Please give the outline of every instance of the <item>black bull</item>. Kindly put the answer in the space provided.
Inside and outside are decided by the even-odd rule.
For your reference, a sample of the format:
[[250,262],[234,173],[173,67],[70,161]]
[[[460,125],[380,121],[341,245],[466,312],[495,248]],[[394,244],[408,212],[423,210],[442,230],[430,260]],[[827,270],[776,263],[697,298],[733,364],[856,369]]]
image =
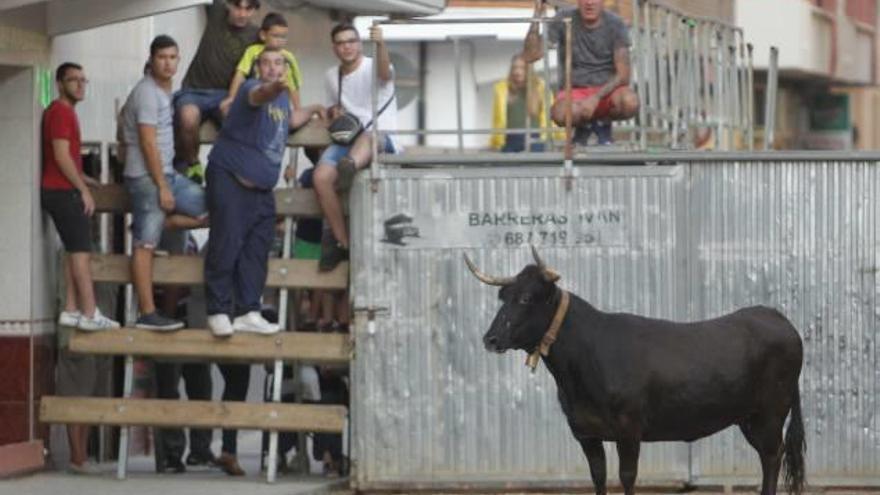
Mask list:
[[[781,464],[788,492],[798,494],[803,490],[805,441],[798,384],[803,352],[801,339],[792,324],[777,310],[759,306],[746,308],[715,319],[691,323],[679,323],[622,313],[604,313],[571,293],[569,306],[560,316],[562,322],[556,340],[541,358],[557,383],[558,398],[572,433],[585,452],[597,495],[606,493],[606,463],[602,441],[616,442],[620,463],[620,479],[626,494],[633,495],[641,441],[693,441],[737,424],[750,445],[759,453],[763,474],[761,495],[775,495]],[[536,265],[529,265],[514,277],[498,278],[481,274],[465,256],[469,268],[482,282],[500,286],[499,297],[503,304],[483,339],[487,350],[501,353],[513,348],[535,354],[563,299],[563,291],[556,286],[559,275],[545,267],[533,249]],[[790,412],[791,418],[783,441],[783,426]]]

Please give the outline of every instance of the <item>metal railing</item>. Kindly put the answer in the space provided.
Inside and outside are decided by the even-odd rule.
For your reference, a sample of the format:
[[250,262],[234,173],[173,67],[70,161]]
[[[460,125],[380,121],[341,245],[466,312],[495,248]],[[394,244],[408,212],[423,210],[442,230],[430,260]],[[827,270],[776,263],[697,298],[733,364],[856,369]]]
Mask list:
[[712,129],[715,149],[728,150],[744,147],[752,150],[754,138],[754,81],[751,45],[745,42],[742,29],[717,19],[693,16],[651,0],[633,0],[633,21],[632,25],[634,82],[641,100],[638,128],[640,149],[646,149],[648,133],[662,134],[663,145],[681,150],[691,147],[696,130]]
[[[631,29],[632,86],[641,101],[637,118],[615,124],[615,128],[632,133],[627,149],[644,150],[653,147],[676,149],[693,149],[697,132],[712,131],[715,149],[728,150],[745,147],[752,150],[754,131],[752,46],[745,43],[742,29],[717,19],[691,16],[653,0],[632,0],[633,15]],[[558,149],[552,135],[561,129],[553,126],[550,119],[553,73],[558,67],[551,67],[547,24],[558,22],[565,23],[565,46],[571,47],[571,20],[550,17],[530,18],[391,19],[372,21],[375,25],[542,24],[543,57],[538,75],[546,81],[542,97],[547,126],[534,126],[528,116],[524,129],[491,128],[463,129],[460,36],[448,36],[447,41],[452,43],[454,58],[456,127],[451,129],[415,129],[381,130],[376,119],[378,86],[373,84],[373,168],[378,166],[380,135],[456,135],[458,153],[465,151],[464,135],[525,133],[527,150],[532,134],[540,133],[547,138],[550,150]],[[571,49],[565,49],[566,57],[556,85],[570,91],[571,67]],[[572,156],[571,104],[568,105],[563,150],[567,165]],[[378,68],[374,67],[374,82]]]

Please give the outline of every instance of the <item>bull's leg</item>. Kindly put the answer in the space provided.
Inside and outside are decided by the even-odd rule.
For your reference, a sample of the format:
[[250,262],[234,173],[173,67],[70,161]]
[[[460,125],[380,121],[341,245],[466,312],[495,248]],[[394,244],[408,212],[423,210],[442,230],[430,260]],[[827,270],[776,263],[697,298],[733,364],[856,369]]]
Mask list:
[[590,438],[587,438],[578,440],[587,458],[596,495],[605,495],[607,491],[606,461],[604,448],[601,440]]
[[619,457],[620,479],[623,486],[625,495],[633,495],[637,472],[640,444],[640,440],[621,440],[616,443]]
[[784,421],[784,416],[781,420],[774,418],[753,418],[739,426],[741,430],[749,443],[759,454],[763,472],[761,495],[775,495],[777,486],[783,451],[783,438],[782,434]]

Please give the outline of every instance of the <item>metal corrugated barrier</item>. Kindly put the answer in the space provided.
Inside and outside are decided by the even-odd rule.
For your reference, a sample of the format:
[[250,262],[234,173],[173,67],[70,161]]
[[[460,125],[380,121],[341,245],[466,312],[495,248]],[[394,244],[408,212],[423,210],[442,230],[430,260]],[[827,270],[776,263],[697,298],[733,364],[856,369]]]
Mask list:
[[[801,385],[808,444],[808,481],[815,484],[871,485],[880,481],[880,423],[878,419],[877,280],[878,174],[876,161],[848,159],[746,160],[734,155],[713,162],[697,156],[670,166],[578,166],[569,181],[562,168],[533,166],[384,169],[376,191],[360,176],[351,199],[353,251],[352,294],[357,313],[352,395],[354,483],[358,489],[549,487],[588,485],[586,461],[569,431],[557,401],[555,383],[543,367],[529,374],[520,351],[498,356],[484,351],[481,339],[499,306],[496,290],[476,282],[461,261],[465,252],[486,272],[511,276],[532,260],[527,245],[536,244],[545,260],[563,275],[561,285],[606,311],[623,311],[676,320],[704,319],[757,302],[781,309],[802,333],[806,350]],[[644,444],[638,472],[640,484],[759,482],[759,459],[735,428],[695,443]],[[606,444],[610,481],[617,482],[616,449]]]

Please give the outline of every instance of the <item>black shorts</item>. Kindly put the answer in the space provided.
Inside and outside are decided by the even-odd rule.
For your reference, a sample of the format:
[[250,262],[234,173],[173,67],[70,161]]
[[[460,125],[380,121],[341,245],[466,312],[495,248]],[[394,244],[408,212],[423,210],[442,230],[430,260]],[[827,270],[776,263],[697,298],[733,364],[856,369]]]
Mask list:
[[76,190],[54,190],[42,189],[41,194],[41,204],[51,217],[60,236],[66,252],[71,253],[92,251],[91,221],[84,213],[84,205],[80,192]]

